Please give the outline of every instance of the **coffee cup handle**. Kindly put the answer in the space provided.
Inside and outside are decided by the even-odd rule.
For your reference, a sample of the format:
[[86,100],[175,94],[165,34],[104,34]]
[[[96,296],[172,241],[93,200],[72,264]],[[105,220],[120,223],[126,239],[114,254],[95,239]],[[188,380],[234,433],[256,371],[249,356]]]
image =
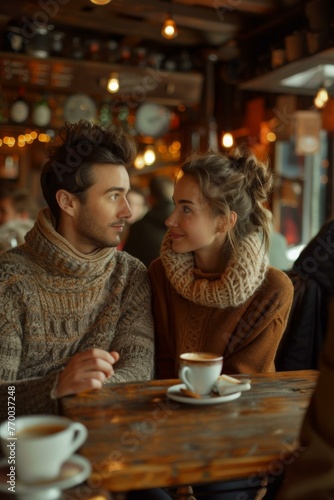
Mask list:
[[85,441],[87,437],[88,433],[87,428],[82,424],[78,422],[73,422],[71,426],[71,428],[73,431],[73,440],[71,444],[71,451],[70,455],[72,455]]
[[188,378],[188,374],[190,371],[189,367],[185,366],[181,368],[179,372],[179,378],[183,381],[187,388],[189,390],[192,392],[196,392],[193,387]]

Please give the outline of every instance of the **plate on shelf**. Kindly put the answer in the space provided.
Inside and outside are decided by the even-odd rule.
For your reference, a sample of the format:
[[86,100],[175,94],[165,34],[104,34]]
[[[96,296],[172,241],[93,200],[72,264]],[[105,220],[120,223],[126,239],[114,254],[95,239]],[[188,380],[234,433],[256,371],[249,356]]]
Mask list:
[[95,104],[91,98],[87,95],[83,94],[75,94],[67,98],[64,105],[64,119],[69,122],[74,123],[78,122],[80,119],[84,119],[88,121],[95,121],[97,114],[97,110]]
[[165,106],[149,102],[141,104],[136,113],[135,122],[135,127],[138,133],[144,136],[148,136],[156,138],[160,137],[165,134],[169,130],[171,118],[171,114],[168,108]]
[[179,389],[186,389],[185,384],[178,384],[168,388],[167,393],[168,398],[178,402],[194,405],[209,405],[227,402],[237,399],[241,396],[241,392],[236,392],[223,396],[217,395],[213,395],[203,396],[200,398],[194,398],[184,395]]
[[[40,482],[33,484],[28,484],[20,482],[18,478],[15,481],[15,498],[21,498],[25,500],[54,500],[60,498],[61,494],[61,490],[69,489],[81,483],[87,479],[91,472],[91,464],[86,458],[79,455],[73,455],[63,464],[59,476],[53,480]],[[0,462],[0,492],[5,492],[6,492],[9,499],[12,495],[8,489],[7,476],[9,472],[8,460],[3,458]],[[0,493],[0,499],[2,497]]]

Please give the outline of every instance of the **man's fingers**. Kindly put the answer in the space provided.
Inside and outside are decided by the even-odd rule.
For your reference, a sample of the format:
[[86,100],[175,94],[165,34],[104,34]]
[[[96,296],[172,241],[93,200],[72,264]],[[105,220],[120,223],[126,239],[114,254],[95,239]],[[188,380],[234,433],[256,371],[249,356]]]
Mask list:
[[101,349],[90,349],[90,350],[75,354],[71,359],[59,376],[56,392],[57,397],[61,397],[80,392],[96,389],[100,389],[106,379],[110,379],[114,373],[113,365],[119,358],[119,354],[116,352],[109,353]]
[[113,352],[110,352],[110,354],[112,357],[114,361],[115,364],[118,360],[119,360],[120,356],[118,352],[114,351],[111,351]]
[[106,377],[110,377],[112,375],[113,371],[112,365],[114,361],[113,357],[107,353],[108,357],[105,356],[103,357],[90,356],[88,351],[85,353],[78,353],[82,356],[77,355],[73,356],[67,366],[69,366],[71,370],[76,371],[93,371],[97,370],[105,373]]
[[57,387],[56,392],[56,397],[61,397],[86,391],[97,389],[101,389],[105,380],[108,378],[102,371],[86,371],[66,372],[66,369],[60,373]]
[[113,356],[108,352],[101,349],[95,348],[75,354],[72,359],[75,359],[79,361],[83,361],[91,359],[102,359],[112,364],[114,360]]

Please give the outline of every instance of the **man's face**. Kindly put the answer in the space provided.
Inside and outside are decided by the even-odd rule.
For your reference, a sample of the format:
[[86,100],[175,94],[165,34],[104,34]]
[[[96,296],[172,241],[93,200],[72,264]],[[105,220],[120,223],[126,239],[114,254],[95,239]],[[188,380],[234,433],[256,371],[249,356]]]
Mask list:
[[2,225],[12,220],[15,220],[20,219],[20,214],[16,212],[16,211],[11,198],[7,197],[5,198],[0,199],[0,225]]
[[122,165],[99,164],[94,166],[92,171],[95,182],[85,193],[85,198],[81,200],[76,197],[75,204],[75,209],[73,217],[73,222],[71,242],[80,252],[87,254],[101,248],[110,247],[116,247],[120,242],[120,235],[123,231],[126,219],[130,217],[132,213],[126,198],[126,195],[130,187],[129,177],[126,168]]

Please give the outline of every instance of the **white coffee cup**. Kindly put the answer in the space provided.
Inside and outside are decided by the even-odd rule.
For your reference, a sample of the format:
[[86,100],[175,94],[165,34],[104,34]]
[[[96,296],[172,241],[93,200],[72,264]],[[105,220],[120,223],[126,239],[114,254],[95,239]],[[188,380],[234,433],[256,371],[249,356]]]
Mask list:
[[62,466],[85,441],[88,433],[87,428],[82,424],[61,416],[47,415],[30,415],[16,418],[15,422],[5,421],[0,426],[0,436],[2,448],[8,459],[8,463],[14,465],[17,477],[21,482],[29,484],[44,481],[49,481],[58,477]]
[[223,357],[213,353],[201,352],[194,352],[192,353],[184,353],[180,355],[180,364],[179,377],[186,386],[188,390],[202,396],[210,394],[210,393],[222,370],[223,362]]

